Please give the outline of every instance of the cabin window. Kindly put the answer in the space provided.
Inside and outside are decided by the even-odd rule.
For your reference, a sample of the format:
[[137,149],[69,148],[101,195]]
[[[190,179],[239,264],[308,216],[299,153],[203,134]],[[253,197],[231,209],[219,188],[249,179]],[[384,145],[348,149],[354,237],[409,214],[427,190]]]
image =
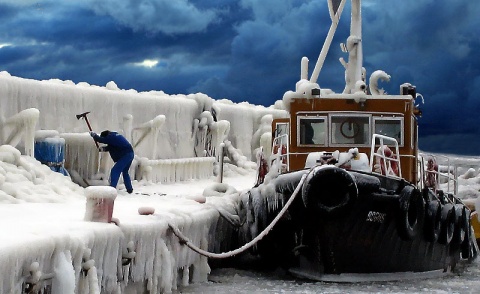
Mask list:
[[326,117],[298,117],[298,145],[325,145],[326,139],[325,133],[326,125]]
[[336,144],[338,145],[342,144],[343,145],[347,144],[358,145],[368,145],[371,137],[370,134],[370,116],[331,116],[331,141],[332,145]]
[[[400,118],[375,118],[374,123],[374,133],[386,136],[391,137],[397,140],[399,146],[403,146],[403,136],[402,132],[403,128],[403,120]],[[376,144],[380,144],[377,141]]]

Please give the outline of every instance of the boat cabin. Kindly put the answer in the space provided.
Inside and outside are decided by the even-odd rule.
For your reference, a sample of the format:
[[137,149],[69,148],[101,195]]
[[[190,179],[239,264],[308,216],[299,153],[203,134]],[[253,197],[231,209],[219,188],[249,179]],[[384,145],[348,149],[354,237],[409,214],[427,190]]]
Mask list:
[[[352,148],[358,148],[358,153],[370,154],[369,165],[373,170],[374,152],[378,152],[379,146],[384,145],[395,151],[392,159],[399,155],[398,167],[402,168],[394,176],[402,177],[416,185],[419,179],[417,162],[418,150],[417,117],[420,113],[414,104],[414,94],[403,95],[380,95],[376,96],[368,95],[361,97],[357,94],[335,94],[314,98],[295,98],[290,101],[290,118],[275,119],[272,123],[273,150],[274,154],[281,148],[281,152],[284,157],[285,171],[293,171],[305,168],[308,155],[313,152],[324,152],[328,153],[341,152],[347,152]],[[383,142],[383,136],[395,139],[397,143],[390,141]],[[375,142],[371,141],[375,136]]]

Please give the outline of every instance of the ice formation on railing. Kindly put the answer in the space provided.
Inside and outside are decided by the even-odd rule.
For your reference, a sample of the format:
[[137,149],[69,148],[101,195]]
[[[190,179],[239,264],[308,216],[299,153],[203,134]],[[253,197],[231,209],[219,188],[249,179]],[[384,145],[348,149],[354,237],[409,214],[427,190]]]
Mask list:
[[[137,149],[140,143],[145,142],[149,142],[149,149],[152,154],[148,154],[150,159],[158,159],[158,142],[159,132],[161,127],[165,123],[166,119],[165,115],[158,115],[153,119],[133,128],[132,133],[132,141],[134,149]],[[138,138],[136,135],[138,132]]]
[[171,183],[181,181],[185,181],[193,179],[204,179],[213,176],[213,165],[215,161],[215,157],[191,157],[193,158],[171,159],[163,159],[151,160],[147,158],[140,158],[139,163],[139,174],[141,179],[150,182],[159,183]]
[[24,142],[25,154],[30,156],[34,156],[34,144],[35,128],[39,118],[40,113],[38,109],[33,108],[29,108],[21,111],[5,120],[2,119],[0,122],[0,144],[4,144],[11,145],[15,147],[19,144],[23,135]]
[[267,162],[272,150],[272,126],[273,116],[269,114],[262,116],[259,126],[257,130],[254,134],[252,138],[252,153],[256,155],[260,148],[262,148],[264,154]]
[[[198,118],[194,119],[194,122],[192,138],[194,139],[194,152],[197,157],[206,156],[215,156],[216,144],[216,140],[213,138],[215,134],[214,129],[215,129],[214,125],[217,123],[210,111],[203,111]],[[228,130],[229,132],[229,125]]]

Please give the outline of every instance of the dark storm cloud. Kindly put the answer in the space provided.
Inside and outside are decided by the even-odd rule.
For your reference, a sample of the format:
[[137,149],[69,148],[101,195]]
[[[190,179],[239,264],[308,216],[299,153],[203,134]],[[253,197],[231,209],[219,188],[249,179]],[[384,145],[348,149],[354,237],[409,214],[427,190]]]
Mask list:
[[476,32],[480,24],[479,15],[480,9],[477,3],[469,1],[450,1],[440,0],[413,2],[409,5],[403,5],[406,1],[397,3],[393,10],[380,14],[374,13],[380,2],[366,11],[368,21],[372,24],[372,28],[364,37],[378,40],[366,46],[365,53],[380,49],[379,54],[370,57],[368,65],[381,64],[387,72],[392,73],[392,80],[388,86],[391,93],[397,92],[396,85],[407,81],[416,85],[418,91],[424,95],[426,104],[422,107],[424,115],[420,120],[420,147],[425,150],[453,153],[478,154],[480,143],[479,121],[477,112],[480,108],[478,93],[478,82],[480,75],[480,61],[477,55],[480,48],[480,40]]
[[[310,59],[310,72],[312,71],[330,25],[326,0],[173,0],[106,0],[68,1],[0,0],[0,69],[20,77],[40,79],[56,78],[99,85],[104,85],[113,79],[123,89],[150,90],[162,90],[171,94],[197,92],[203,92],[217,99],[226,98],[238,102],[247,101],[257,104],[269,105],[282,98],[284,91],[293,90],[300,74],[300,61],[303,55]],[[379,68],[392,75],[391,82],[380,84],[391,94],[398,93],[400,84],[407,82],[413,83],[425,98],[420,126],[421,148],[428,151],[473,154],[476,149],[472,147],[462,149],[461,145],[479,146],[479,126],[480,59],[478,55],[480,40],[477,32],[480,25],[480,7],[475,1],[417,0],[362,0],[364,60],[368,75]],[[321,87],[342,91],[344,70],[337,58],[345,57],[337,45],[348,37],[350,4],[348,2],[318,81]],[[140,66],[145,59],[155,61],[151,67]]]
[[105,0],[101,1],[93,1],[93,8],[97,13],[108,15],[117,20],[122,24],[135,30],[143,30],[155,33],[160,32],[168,34],[191,33],[205,31],[209,25],[217,20],[219,16],[219,12],[215,9],[211,7],[201,10],[187,0],[145,0],[141,1],[133,0],[126,0],[122,1],[114,0]]

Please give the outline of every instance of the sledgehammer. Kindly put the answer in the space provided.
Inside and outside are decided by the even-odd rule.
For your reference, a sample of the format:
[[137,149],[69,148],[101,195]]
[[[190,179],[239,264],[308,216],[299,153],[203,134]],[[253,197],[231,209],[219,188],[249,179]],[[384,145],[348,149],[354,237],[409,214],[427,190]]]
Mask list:
[[[91,112],[87,112],[80,114],[76,115],[76,117],[79,121],[80,118],[84,118],[87,124],[89,131],[91,132],[93,131],[87,117],[87,113],[88,114]],[[94,141],[98,150],[99,146],[98,142]]]

